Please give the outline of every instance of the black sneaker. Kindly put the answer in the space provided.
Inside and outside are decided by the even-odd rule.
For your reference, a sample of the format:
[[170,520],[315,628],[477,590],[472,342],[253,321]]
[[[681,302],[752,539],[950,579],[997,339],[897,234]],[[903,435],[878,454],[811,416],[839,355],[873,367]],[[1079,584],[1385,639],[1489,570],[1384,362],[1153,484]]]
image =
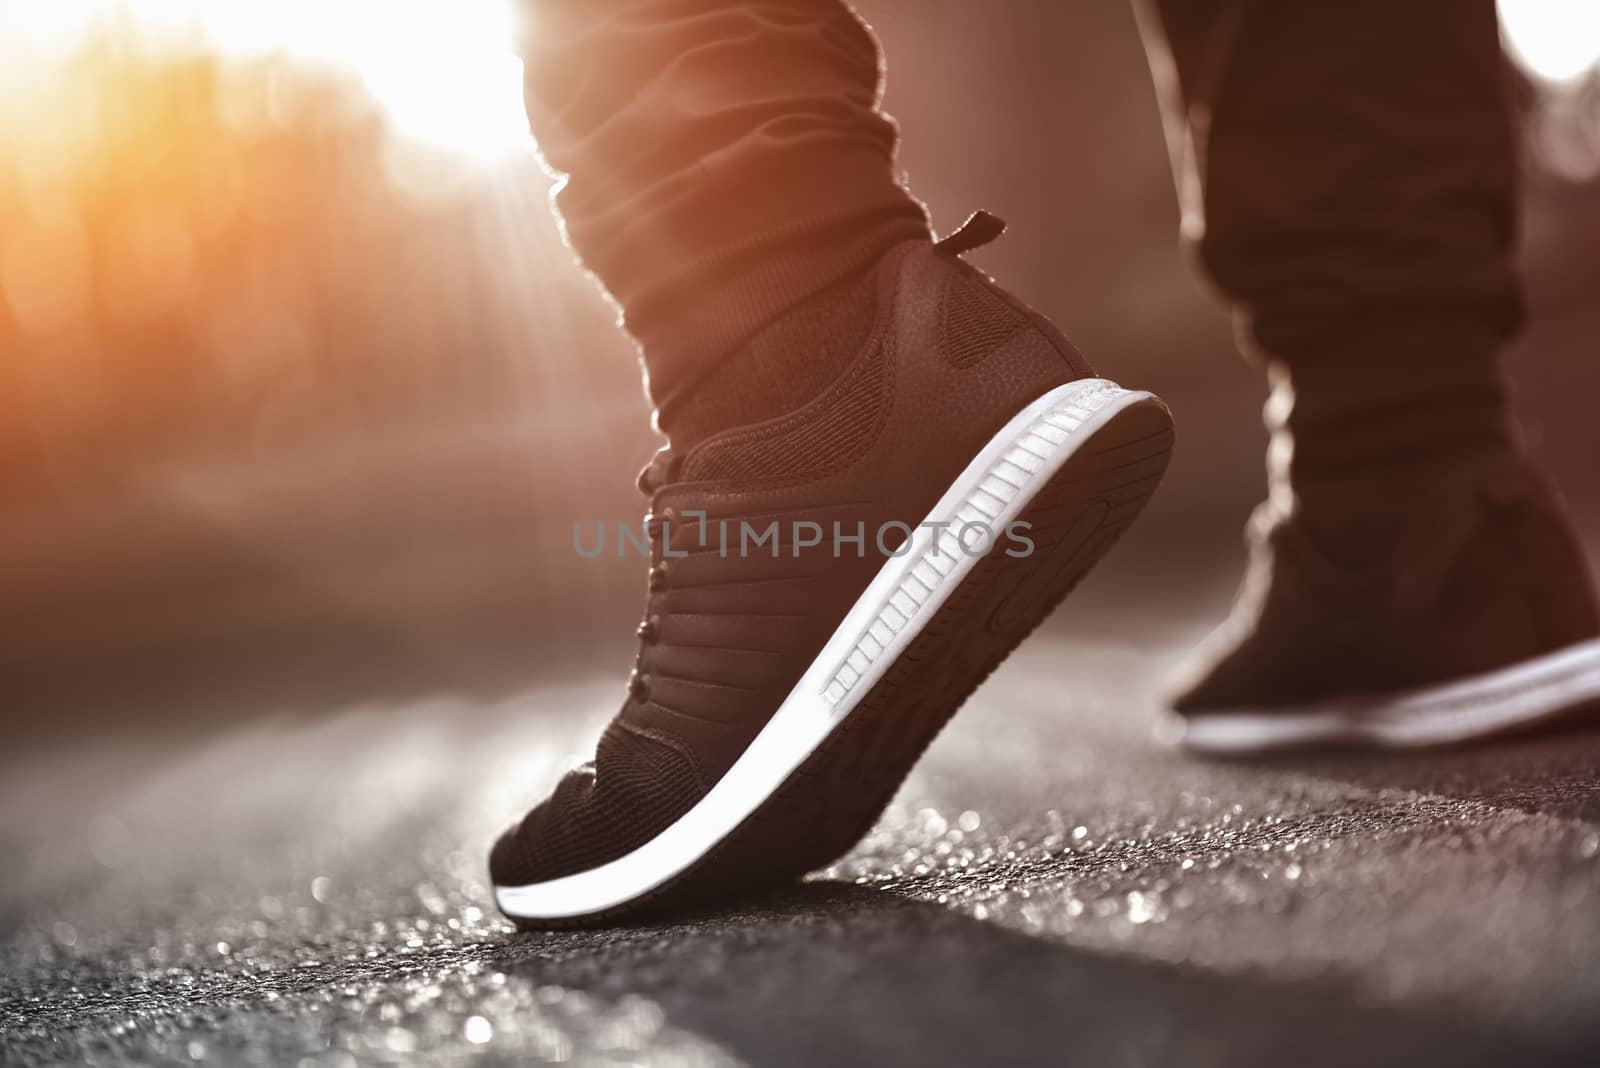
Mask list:
[[940,246],[915,241],[897,247],[876,267],[877,307],[871,338],[838,379],[812,402],[788,415],[716,435],[680,455],[664,449],[640,481],[652,496],[653,562],[640,650],[626,703],[601,737],[594,761],[566,775],[547,800],[496,841],[489,861],[496,902],[519,925],[545,927],[609,921],[779,884],[832,862],[870,829],[914,762],[961,703],[1095,563],[1141,509],[1165,469],[1172,444],[1171,417],[1159,399],[1100,380],[1053,327],[957,258],[970,231],[966,228]]
[[1295,519],[1266,502],[1251,523],[1252,561],[1230,618],[1197,651],[1169,725],[1189,749],[1237,755],[1307,745],[1350,744],[1397,748],[1449,744],[1522,728],[1568,714],[1600,723],[1600,624],[1586,566],[1557,500],[1525,460],[1512,454],[1463,466],[1408,508],[1386,556],[1354,568],[1332,562]]

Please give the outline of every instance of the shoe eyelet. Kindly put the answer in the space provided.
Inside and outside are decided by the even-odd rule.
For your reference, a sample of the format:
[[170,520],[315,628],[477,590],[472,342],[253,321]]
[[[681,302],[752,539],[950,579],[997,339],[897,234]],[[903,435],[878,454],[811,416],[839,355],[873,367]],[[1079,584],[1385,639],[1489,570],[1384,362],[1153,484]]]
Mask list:
[[652,510],[646,514],[644,521],[647,532],[651,538],[660,538],[666,525],[677,523],[678,519],[677,513],[670,505],[658,512]]
[[655,644],[660,638],[660,617],[652,613],[648,618],[641,622],[637,630],[637,635],[640,640],[649,644]]
[[650,567],[648,574],[648,586],[651,591],[659,590],[665,585],[669,572],[668,563],[664,560]]
[[635,698],[642,701],[648,699],[650,691],[651,679],[649,674],[635,669],[630,675],[628,685],[628,692]]

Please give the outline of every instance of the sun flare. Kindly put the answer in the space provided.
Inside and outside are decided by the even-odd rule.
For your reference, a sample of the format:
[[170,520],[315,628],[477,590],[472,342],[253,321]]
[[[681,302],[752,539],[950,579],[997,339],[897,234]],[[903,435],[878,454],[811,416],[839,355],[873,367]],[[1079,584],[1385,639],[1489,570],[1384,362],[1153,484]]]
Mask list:
[[1568,85],[1581,81],[1600,65],[1600,5],[1591,0],[1498,0],[1498,14],[1509,51],[1525,71],[1544,82],[1556,85]]
[[107,0],[0,0],[0,49],[8,53],[3,64],[34,77],[47,76],[92,32],[105,29],[132,46],[156,50],[199,46],[232,60],[282,54],[298,60],[335,66],[357,74],[399,133],[464,154],[492,156],[526,143],[527,133],[521,100],[521,65],[515,54],[513,0]]

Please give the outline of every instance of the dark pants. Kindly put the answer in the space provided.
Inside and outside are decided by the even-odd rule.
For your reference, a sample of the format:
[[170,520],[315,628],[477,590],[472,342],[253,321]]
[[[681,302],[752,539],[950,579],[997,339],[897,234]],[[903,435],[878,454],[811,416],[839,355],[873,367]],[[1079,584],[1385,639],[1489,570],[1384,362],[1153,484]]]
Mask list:
[[[1195,241],[1201,263],[1245,321],[1257,347],[1315,383],[1321,375],[1350,378],[1352,362],[1404,373],[1404,367],[1486,366],[1520,319],[1520,294],[1512,263],[1516,158],[1492,0],[1342,0],[1338,3],[1289,3],[1282,0],[1155,0],[1139,10],[1178,172],[1186,235]],[[927,227],[922,208],[895,180],[895,125],[877,109],[881,66],[872,34],[837,0],[530,0],[537,27],[527,50],[527,100],[533,132],[549,165],[567,176],[555,199],[572,246],[622,305],[625,323],[640,341],[658,404],[682,391],[763,321]]]

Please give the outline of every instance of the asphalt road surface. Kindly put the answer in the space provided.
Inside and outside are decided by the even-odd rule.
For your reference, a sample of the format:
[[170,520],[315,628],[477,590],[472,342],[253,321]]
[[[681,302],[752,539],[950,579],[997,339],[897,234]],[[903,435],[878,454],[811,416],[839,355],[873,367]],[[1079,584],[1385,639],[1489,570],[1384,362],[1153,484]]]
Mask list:
[[0,1062],[346,1065],[411,1061],[603,1064],[1044,1064],[1123,1065],[1592,1064],[1600,1045],[1600,730],[1541,736],[1436,755],[1377,759],[1348,754],[1247,763],[1196,762],[1151,740],[1156,671],[1171,649],[1057,631],[1033,639],[944,733],[876,830],[841,865],[790,891],[649,927],[519,936],[493,912],[481,862],[489,837],[585,751],[620,694],[620,676],[563,678],[504,702],[375,703],[326,715],[260,719],[175,742],[122,731],[11,763],[2,776]]

